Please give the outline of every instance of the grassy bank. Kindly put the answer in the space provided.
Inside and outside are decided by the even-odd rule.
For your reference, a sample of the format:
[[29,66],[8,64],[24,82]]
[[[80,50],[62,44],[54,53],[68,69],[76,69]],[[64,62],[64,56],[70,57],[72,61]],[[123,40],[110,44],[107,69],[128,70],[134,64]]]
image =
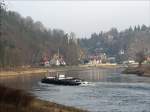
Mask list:
[[135,75],[143,76],[150,77],[150,66],[148,63],[147,65],[143,65],[140,67],[129,67],[125,69],[122,73],[129,74],[137,74]]
[[79,109],[77,109],[73,107],[69,107],[54,103],[46,101],[40,100],[33,96],[33,95],[21,90],[13,89],[0,85],[0,112],[87,112]]
[[[58,104],[51,102],[45,101],[38,99],[32,95],[28,93],[25,92],[25,91],[8,88],[4,87],[0,85],[0,112],[85,112],[85,111],[71,107],[66,106]],[[101,65],[85,65],[73,66],[57,67],[43,68],[45,67],[38,68],[28,67],[20,68],[22,67],[12,69],[2,70],[1,68],[0,75],[1,77],[10,76],[25,75],[32,74],[32,75],[40,73],[46,73],[47,71],[51,72],[68,71],[68,70],[75,71],[87,70],[95,68],[113,68],[117,66],[113,65],[108,65],[105,64]]]
[[21,68],[21,67],[13,69],[3,70],[0,71],[0,76],[11,76],[20,75],[35,74],[42,73],[46,73],[47,71],[52,72],[69,71],[67,70],[76,71],[87,70],[92,69],[97,67],[98,68],[110,68],[119,67],[118,65],[108,64],[100,64],[98,65],[84,65],[74,66],[70,66],[54,67],[45,68],[43,67],[35,67],[37,68],[31,67],[27,67]]

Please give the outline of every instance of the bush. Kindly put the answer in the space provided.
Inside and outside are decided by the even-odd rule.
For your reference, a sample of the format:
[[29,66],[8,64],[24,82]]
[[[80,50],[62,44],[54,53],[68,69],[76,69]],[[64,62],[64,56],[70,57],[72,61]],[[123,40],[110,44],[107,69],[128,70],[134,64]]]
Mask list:
[[5,86],[0,85],[0,94],[1,98],[0,96],[0,102],[10,104],[12,104],[16,106],[22,106],[26,107],[26,106],[30,105],[30,104],[34,98],[33,95],[22,90],[9,88],[7,87],[3,87]]

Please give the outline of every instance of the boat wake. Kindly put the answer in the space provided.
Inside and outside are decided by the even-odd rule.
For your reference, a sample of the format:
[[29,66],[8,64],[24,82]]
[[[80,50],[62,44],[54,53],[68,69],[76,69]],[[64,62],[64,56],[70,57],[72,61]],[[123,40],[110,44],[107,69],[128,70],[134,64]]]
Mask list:
[[83,81],[80,86],[95,86],[95,83],[84,81]]

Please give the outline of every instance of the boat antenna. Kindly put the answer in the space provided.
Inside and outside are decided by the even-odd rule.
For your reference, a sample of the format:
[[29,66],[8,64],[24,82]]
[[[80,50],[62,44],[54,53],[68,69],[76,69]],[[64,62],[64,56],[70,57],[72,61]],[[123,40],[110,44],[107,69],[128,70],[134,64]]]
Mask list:
[[58,59],[59,57],[59,47],[58,49]]

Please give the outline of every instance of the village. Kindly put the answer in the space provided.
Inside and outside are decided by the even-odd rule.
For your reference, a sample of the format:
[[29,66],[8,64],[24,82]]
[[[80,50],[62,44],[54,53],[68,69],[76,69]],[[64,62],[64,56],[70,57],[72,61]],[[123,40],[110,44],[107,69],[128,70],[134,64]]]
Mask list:
[[54,54],[52,57],[48,56],[43,56],[41,61],[40,64],[40,65],[45,67],[56,66],[65,66],[66,64],[66,63],[63,56],[61,55]]
[[[87,55],[85,59],[83,59],[79,60],[80,63],[78,64],[85,65],[96,65],[105,64],[120,65],[126,65],[128,66],[131,65],[129,66],[134,65],[138,65],[138,62],[134,59],[130,58],[121,62],[118,63],[116,57],[111,56],[113,57],[111,57],[106,55],[106,53],[97,52],[95,56],[95,54],[93,55]],[[67,64],[63,55],[61,54],[55,54],[52,56],[46,56],[48,55],[43,56],[40,62],[40,66],[48,67],[55,66],[66,66]],[[143,63],[145,64],[149,64],[150,62],[150,55],[148,53],[145,55],[145,59]],[[124,52],[122,52],[121,55],[124,55]]]

